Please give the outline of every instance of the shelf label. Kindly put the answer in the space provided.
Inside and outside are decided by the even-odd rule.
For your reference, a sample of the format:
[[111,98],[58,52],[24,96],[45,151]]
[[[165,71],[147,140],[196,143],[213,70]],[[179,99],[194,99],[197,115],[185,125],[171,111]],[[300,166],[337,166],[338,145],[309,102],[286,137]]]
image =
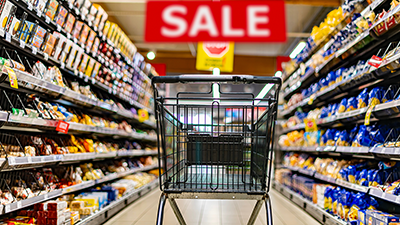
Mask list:
[[71,34],[69,33],[67,33],[67,39],[71,39]]
[[44,199],[47,200],[48,198],[48,193],[44,194]]
[[70,2],[68,2],[68,6],[71,10],[73,8],[73,4]]
[[59,63],[61,64],[60,67],[61,69],[65,69],[65,63],[63,62]]
[[47,53],[44,53],[44,58],[47,62],[49,59],[49,57]]
[[76,69],[75,68],[74,73],[77,77],[78,75],[78,70]]
[[89,77],[87,76],[84,77],[84,82],[88,83],[89,81]]
[[32,47],[32,54],[36,55],[37,53],[37,48],[33,46]]
[[47,16],[45,16],[45,22],[49,24],[50,22],[50,18]]
[[21,40],[20,41],[20,47],[24,49],[26,44],[25,41]]
[[8,205],[5,205],[5,212],[9,212],[10,210],[10,204],[6,204]]
[[32,3],[28,2],[28,10],[32,11],[33,10],[33,6]]
[[40,17],[42,16],[42,11],[39,10],[41,9],[37,9],[37,16]]
[[73,40],[76,45],[77,43],[78,42],[76,37],[74,37]]
[[32,163],[32,159],[29,155],[27,158],[28,163]]
[[94,77],[91,78],[91,83],[94,84],[96,83],[94,82],[96,82]]
[[83,78],[83,73],[79,71],[79,78],[83,79],[81,78]]
[[11,35],[8,31],[7,33],[6,31],[5,36],[6,41],[10,42],[11,44]]
[[57,31],[60,32],[61,32],[61,27],[58,23],[57,25]]
[[63,121],[59,121],[57,125],[56,130],[57,131],[67,134],[68,132],[69,127],[69,123]]
[[4,67],[6,68],[9,78],[10,86],[13,88],[18,89],[18,82],[17,77],[14,70],[8,66],[5,65]]
[[0,36],[3,37],[4,37],[5,33],[4,29],[0,28]]
[[22,202],[21,201],[17,201],[17,208],[22,208]]

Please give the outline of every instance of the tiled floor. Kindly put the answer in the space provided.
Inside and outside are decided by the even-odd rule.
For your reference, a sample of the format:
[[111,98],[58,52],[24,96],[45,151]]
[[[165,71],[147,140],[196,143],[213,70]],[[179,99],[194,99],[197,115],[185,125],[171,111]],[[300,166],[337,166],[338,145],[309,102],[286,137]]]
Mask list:
[[[256,201],[242,200],[177,200],[177,203],[188,225],[194,224],[199,225],[245,225],[250,215]],[[105,223],[105,225],[154,225],[155,223],[160,193],[158,190],[154,190],[125,209]],[[272,202],[273,216],[273,221],[274,225],[318,225],[319,223],[306,213],[274,190],[271,190],[270,193]],[[166,204],[164,218],[164,225],[177,225],[179,224],[168,202]],[[255,224],[260,225],[266,223],[265,206],[263,206]]]

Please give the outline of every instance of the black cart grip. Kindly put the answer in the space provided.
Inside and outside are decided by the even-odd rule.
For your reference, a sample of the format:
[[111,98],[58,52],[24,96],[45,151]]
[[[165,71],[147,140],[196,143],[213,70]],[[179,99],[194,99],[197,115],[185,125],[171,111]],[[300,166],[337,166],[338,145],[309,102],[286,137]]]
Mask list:
[[263,76],[239,75],[180,75],[178,76],[161,76],[153,77],[152,80],[153,83],[172,83],[205,82],[226,82],[241,83],[245,83],[249,84],[251,83],[266,84],[271,83],[281,85],[281,78],[277,77]]

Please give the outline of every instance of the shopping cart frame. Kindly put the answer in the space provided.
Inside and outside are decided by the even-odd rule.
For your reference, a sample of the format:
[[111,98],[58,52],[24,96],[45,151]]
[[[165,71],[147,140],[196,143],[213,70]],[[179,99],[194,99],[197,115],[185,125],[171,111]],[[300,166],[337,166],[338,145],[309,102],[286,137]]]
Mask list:
[[[168,200],[180,224],[185,225],[186,223],[179,209],[175,199],[223,199],[246,200],[257,200],[256,204],[249,219],[248,224],[253,225],[264,202],[266,206],[267,225],[272,225],[272,215],[270,198],[268,194],[270,183],[275,125],[277,113],[278,98],[282,80],[278,77],[265,77],[245,75],[181,75],[174,76],[153,77],[152,81],[155,103],[155,114],[157,125],[157,132],[158,156],[160,160],[160,189],[162,193],[160,198],[156,225],[162,225],[165,204]],[[250,107],[252,116],[250,128],[239,128],[245,134],[244,138],[215,136],[213,125],[211,124],[211,135],[189,134],[189,129],[198,132],[192,127],[200,124],[193,125],[182,123],[175,117],[175,113],[169,112],[165,103],[167,98],[158,95],[156,84],[161,83],[192,83],[195,82],[205,82],[213,85],[228,82],[247,84],[270,84],[275,86],[275,93],[272,98],[268,98],[267,109],[265,113],[253,120],[254,109],[258,103],[265,99],[256,99],[252,93],[252,103]],[[217,164],[221,166],[230,167],[244,167],[239,161],[244,160],[243,155],[246,151],[251,153],[249,182],[247,185],[244,173],[236,172],[222,176],[222,181],[227,180],[228,187],[223,183],[219,186],[219,174],[217,174],[217,186],[212,185],[213,181],[206,180],[211,184],[205,183],[189,183],[195,178],[187,178],[193,176],[206,176],[198,171],[197,164],[201,166]],[[167,117],[172,118],[174,126],[186,135],[183,139],[176,138],[176,149],[181,139],[186,147],[180,151],[173,150],[172,154],[167,155],[165,123]],[[265,139],[263,148],[254,141],[252,136],[257,135],[257,142],[260,134],[253,134],[258,131],[256,127],[260,127],[265,124],[265,131],[259,139]],[[167,167],[167,160],[174,153],[178,159],[174,166],[181,165],[176,173],[175,168]],[[229,148],[241,150],[238,154],[230,153],[236,150],[228,150],[222,154],[220,149],[231,140],[236,140]],[[181,109],[186,110],[186,117],[190,117],[186,105],[179,105],[179,92],[175,98],[178,116]],[[219,100],[213,99],[210,109],[216,108],[220,110]],[[245,150],[247,146],[241,145],[248,136],[251,138],[249,150]],[[205,148],[211,148],[210,152],[218,148],[218,155],[213,157],[212,153],[206,154]],[[253,155],[257,155],[260,162],[260,156],[264,157],[261,164],[253,163]],[[181,172],[189,170],[187,168],[196,163],[195,173]],[[237,178],[237,191],[233,182],[229,188],[230,177]],[[212,178],[213,171],[211,166],[211,172],[206,173]],[[244,185],[239,186],[240,175]],[[250,129],[250,134],[246,134],[246,129]],[[259,153],[261,147],[264,155]],[[254,165],[261,168],[252,169]],[[176,174],[186,173],[180,177]],[[188,125],[183,129],[183,124]],[[189,153],[191,148],[194,153]],[[184,94],[194,94],[188,92]],[[200,167],[201,171],[205,169]]]

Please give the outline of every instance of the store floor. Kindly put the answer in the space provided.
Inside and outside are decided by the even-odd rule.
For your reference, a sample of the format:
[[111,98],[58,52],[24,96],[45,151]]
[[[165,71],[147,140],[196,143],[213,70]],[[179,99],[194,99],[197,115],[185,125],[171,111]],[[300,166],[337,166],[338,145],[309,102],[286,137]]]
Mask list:
[[[188,225],[196,224],[197,225],[245,225],[250,215],[256,201],[242,200],[176,200]],[[105,223],[105,225],[154,225],[156,218],[160,191],[156,189],[129,206]],[[270,191],[272,203],[274,225],[319,225],[320,223],[284,197],[274,190]],[[164,219],[164,225],[177,225],[179,224],[168,202],[166,204]],[[255,224],[257,225],[266,224],[265,206],[263,206]]]

